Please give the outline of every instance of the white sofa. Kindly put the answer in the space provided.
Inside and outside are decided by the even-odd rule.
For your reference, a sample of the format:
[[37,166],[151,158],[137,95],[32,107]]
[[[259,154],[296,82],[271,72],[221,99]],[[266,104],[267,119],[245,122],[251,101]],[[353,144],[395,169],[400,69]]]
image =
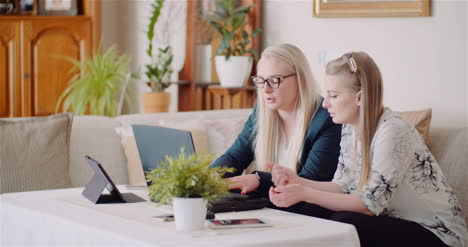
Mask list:
[[[251,109],[243,109],[239,110],[226,110],[170,113],[125,115],[115,118],[92,116],[75,116],[71,135],[70,152],[70,175],[74,186],[84,186],[91,175],[91,171],[83,158],[86,153],[100,161],[117,184],[124,184],[128,182],[126,159],[120,142],[120,138],[116,133],[115,128],[124,124],[154,124],[162,120],[170,120],[176,122],[192,121],[196,119],[203,120],[226,119],[225,124],[234,123],[240,118],[245,120],[250,113]],[[467,186],[468,174],[467,133],[466,129],[450,129],[432,128],[430,132],[430,143],[429,147],[450,182],[463,206],[466,219],[468,215],[468,190]],[[210,150],[219,149],[219,144],[210,142]],[[223,148],[227,147],[232,143],[227,143]],[[226,126],[227,130],[232,127]]]
[[[172,124],[177,125],[184,123],[188,125],[212,121],[218,121],[216,129],[213,125],[205,124],[207,130],[210,150],[220,154],[230,146],[250,113],[252,109],[242,109],[238,110],[225,110],[171,113],[126,115],[113,118],[98,116],[74,116],[69,148],[69,170],[72,183],[74,187],[84,187],[92,175],[92,173],[83,156],[88,155],[101,162],[116,184],[128,184],[128,174],[127,163],[121,143],[121,138],[114,129],[123,125],[140,124],[151,124],[156,125],[163,120],[168,127]],[[442,129],[432,128],[430,132],[430,143],[429,147],[448,179],[461,203],[465,213],[465,219],[468,219],[468,190],[467,182],[468,178],[467,129]],[[218,134],[221,133],[230,132],[228,138]]]

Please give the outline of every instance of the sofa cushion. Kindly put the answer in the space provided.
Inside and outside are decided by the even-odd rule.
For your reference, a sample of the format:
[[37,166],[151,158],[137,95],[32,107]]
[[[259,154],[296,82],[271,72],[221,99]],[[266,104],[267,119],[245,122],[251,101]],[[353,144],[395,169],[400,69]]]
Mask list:
[[210,152],[220,155],[224,153],[233,144],[237,137],[241,132],[244,125],[248,117],[249,116],[238,117],[221,119],[210,119],[204,120],[204,122],[208,131],[209,145],[211,147]]
[[196,119],[192,120],[183,121],[167,120],[160,120],[160,126],[182,130],[190,131],[191,133],[195,149],[197,153],[205,153],[210,152],[209,144],[208,139],[208,134],[205,126],[201,120]]
[[128,179],[128,185],[144,185],[146,184],[144,171],[143,171],[136,143],[134,135],[129,137],[122,139],[122,145],[125,155],[127,161]]
[[429,145],[430,137],[430,132],[429,134],[431,120],[432,116],[432,110],[430,108],[422,110],[410,111],[398,112],[403,119],[404,119],[416,128],[420,134],[423,138],[425,143]]
[[86,186],[94,173],[87,163],[84,157],[87,155],[100,162],[115,184],[127,184],[128,180],[126,162],[120,142],[120,138],[115,131],[116,127],[120,126],[120,123],[113,118],[101,116],[75,116],[71,136],[70,151],[70,171],[72,182],[75,187],[81,187]]
[[0,119],[0,193],[55,189],[72,187],[69,171],[69,145],[73,116],[67,113],[43,117],[18,118],[6,119]]
[[452,188],[453,188],[456,195],[462,206],[465,216],[466,223],[468,223],[468,188],[467,184],[468,174],[468,157],[466,151],[468,148],[467,140],[468,140],[467,128],[433,128],[431,131],[430,144],[428,146],[442,170]]

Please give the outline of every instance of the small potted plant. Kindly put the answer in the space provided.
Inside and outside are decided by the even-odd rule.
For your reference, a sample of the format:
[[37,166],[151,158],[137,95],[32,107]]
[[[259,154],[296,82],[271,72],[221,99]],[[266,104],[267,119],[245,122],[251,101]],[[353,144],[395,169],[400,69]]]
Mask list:
[[245,28],[247,24],[247,13],[256,5],[240,6],[235,8],[233,1],[227,0],[222,0],[218,10],[214,12],[216,19],[209,21],[209,24],[215,28],[222,37],[221,42],[217,49],[216,54],[222,56],[216,56],[215,59],[217,73],[219,77],[222,87],[242,87],[247,80],[252,68],[252,56],[257,60],[258,52],[251,48],[251,41],[256,35],[262,31],[260,28],[255,29],[252,33],[248,33]]
[[221,177],[226,173],[234,172],[234,168],[216,167],[209,167],[215,155],[209,154],[196,154],[186,155],[182,147],[180,154],[174,158],[167,156],[165,160],[158,165],[158,168],[146,174],[147,181],[151,183],[149,190],[150,198],[160,204],[167,204],[172,202],[173,206],[176,226],[177,230],[189,231],[203,228],[207,210],[207,203],[220,199],[223,195],[228,194],[229,183]]
[[116,46],[112,45],[102,55],[100,47],[95,54],[84,63],[69,57],[63,57],[74,65],[69,73],[77,73],[70,80],[69,85],[64,91],[59,98],[56,105],[56,112],[59,112],[61,107],[63,112],[72,111],[76,115],[83,115],[89,113],[93,115],[102,115],[112,117],[120,115],[124,101],[126,101],[131,111],[134,105],[130,97],[132,93],[129,86],[131,79],[139,77],[137,73],[130,73],[128,68],[130,61],[129,56],[125,54],[121,55],[118,54]]
[[155,0],[152,4],[152,9],[148,26],[147,34],[148,42],[148,48],[146,52],[150,59],[150,63],[145,65],[146,69],[145,73],[149,81],[146,83],[151,87],[151,92],[143,93],[142,100],[145,113],[158,112],[168,112],[170,101],[170,93],[164,92],[170,85],[170,78],[173,71],[172,67],[173,55],[172,50],[170,45],[164,45],[153,51],[153,40],[155,36],[155,26],[161,13],[165,0]]

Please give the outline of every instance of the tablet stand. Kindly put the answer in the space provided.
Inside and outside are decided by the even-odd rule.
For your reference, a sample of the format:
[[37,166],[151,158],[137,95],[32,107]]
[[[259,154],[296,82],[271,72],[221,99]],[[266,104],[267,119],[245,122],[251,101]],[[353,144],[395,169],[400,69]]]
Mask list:
[[[96,204],[105,203],[124,203],[126,202],[119,193],[112,189],[112,185],[108,182],[106,178],[103,174],[99,173],[95,173],[94,175],[81,194],[92,202]],[[102,193],[106,187],[109,190],[110,194],[102,194]]]
[[[145,200],[131,193],[121,194],[118,189],[113,182],[99,162],[86,155],[85,157],[89,165],[93,170],[94,174],[90,181],[87,185],[81,194],[92,202],[96,204],[105,203],[115,203],[138,202],[145,201]],[[106,188],[111,194],[101,194]]]

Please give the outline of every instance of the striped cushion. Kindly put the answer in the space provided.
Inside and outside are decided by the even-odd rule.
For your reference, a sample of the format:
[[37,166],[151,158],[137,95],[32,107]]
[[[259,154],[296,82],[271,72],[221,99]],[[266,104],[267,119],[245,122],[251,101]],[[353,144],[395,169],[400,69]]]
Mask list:
[[72,187],[71,180],[69,174],[69,141],[72,124],[72,114],[67,113],[43,117],[16,118],[6,119],[0,119],[0,193],[54,189]]

